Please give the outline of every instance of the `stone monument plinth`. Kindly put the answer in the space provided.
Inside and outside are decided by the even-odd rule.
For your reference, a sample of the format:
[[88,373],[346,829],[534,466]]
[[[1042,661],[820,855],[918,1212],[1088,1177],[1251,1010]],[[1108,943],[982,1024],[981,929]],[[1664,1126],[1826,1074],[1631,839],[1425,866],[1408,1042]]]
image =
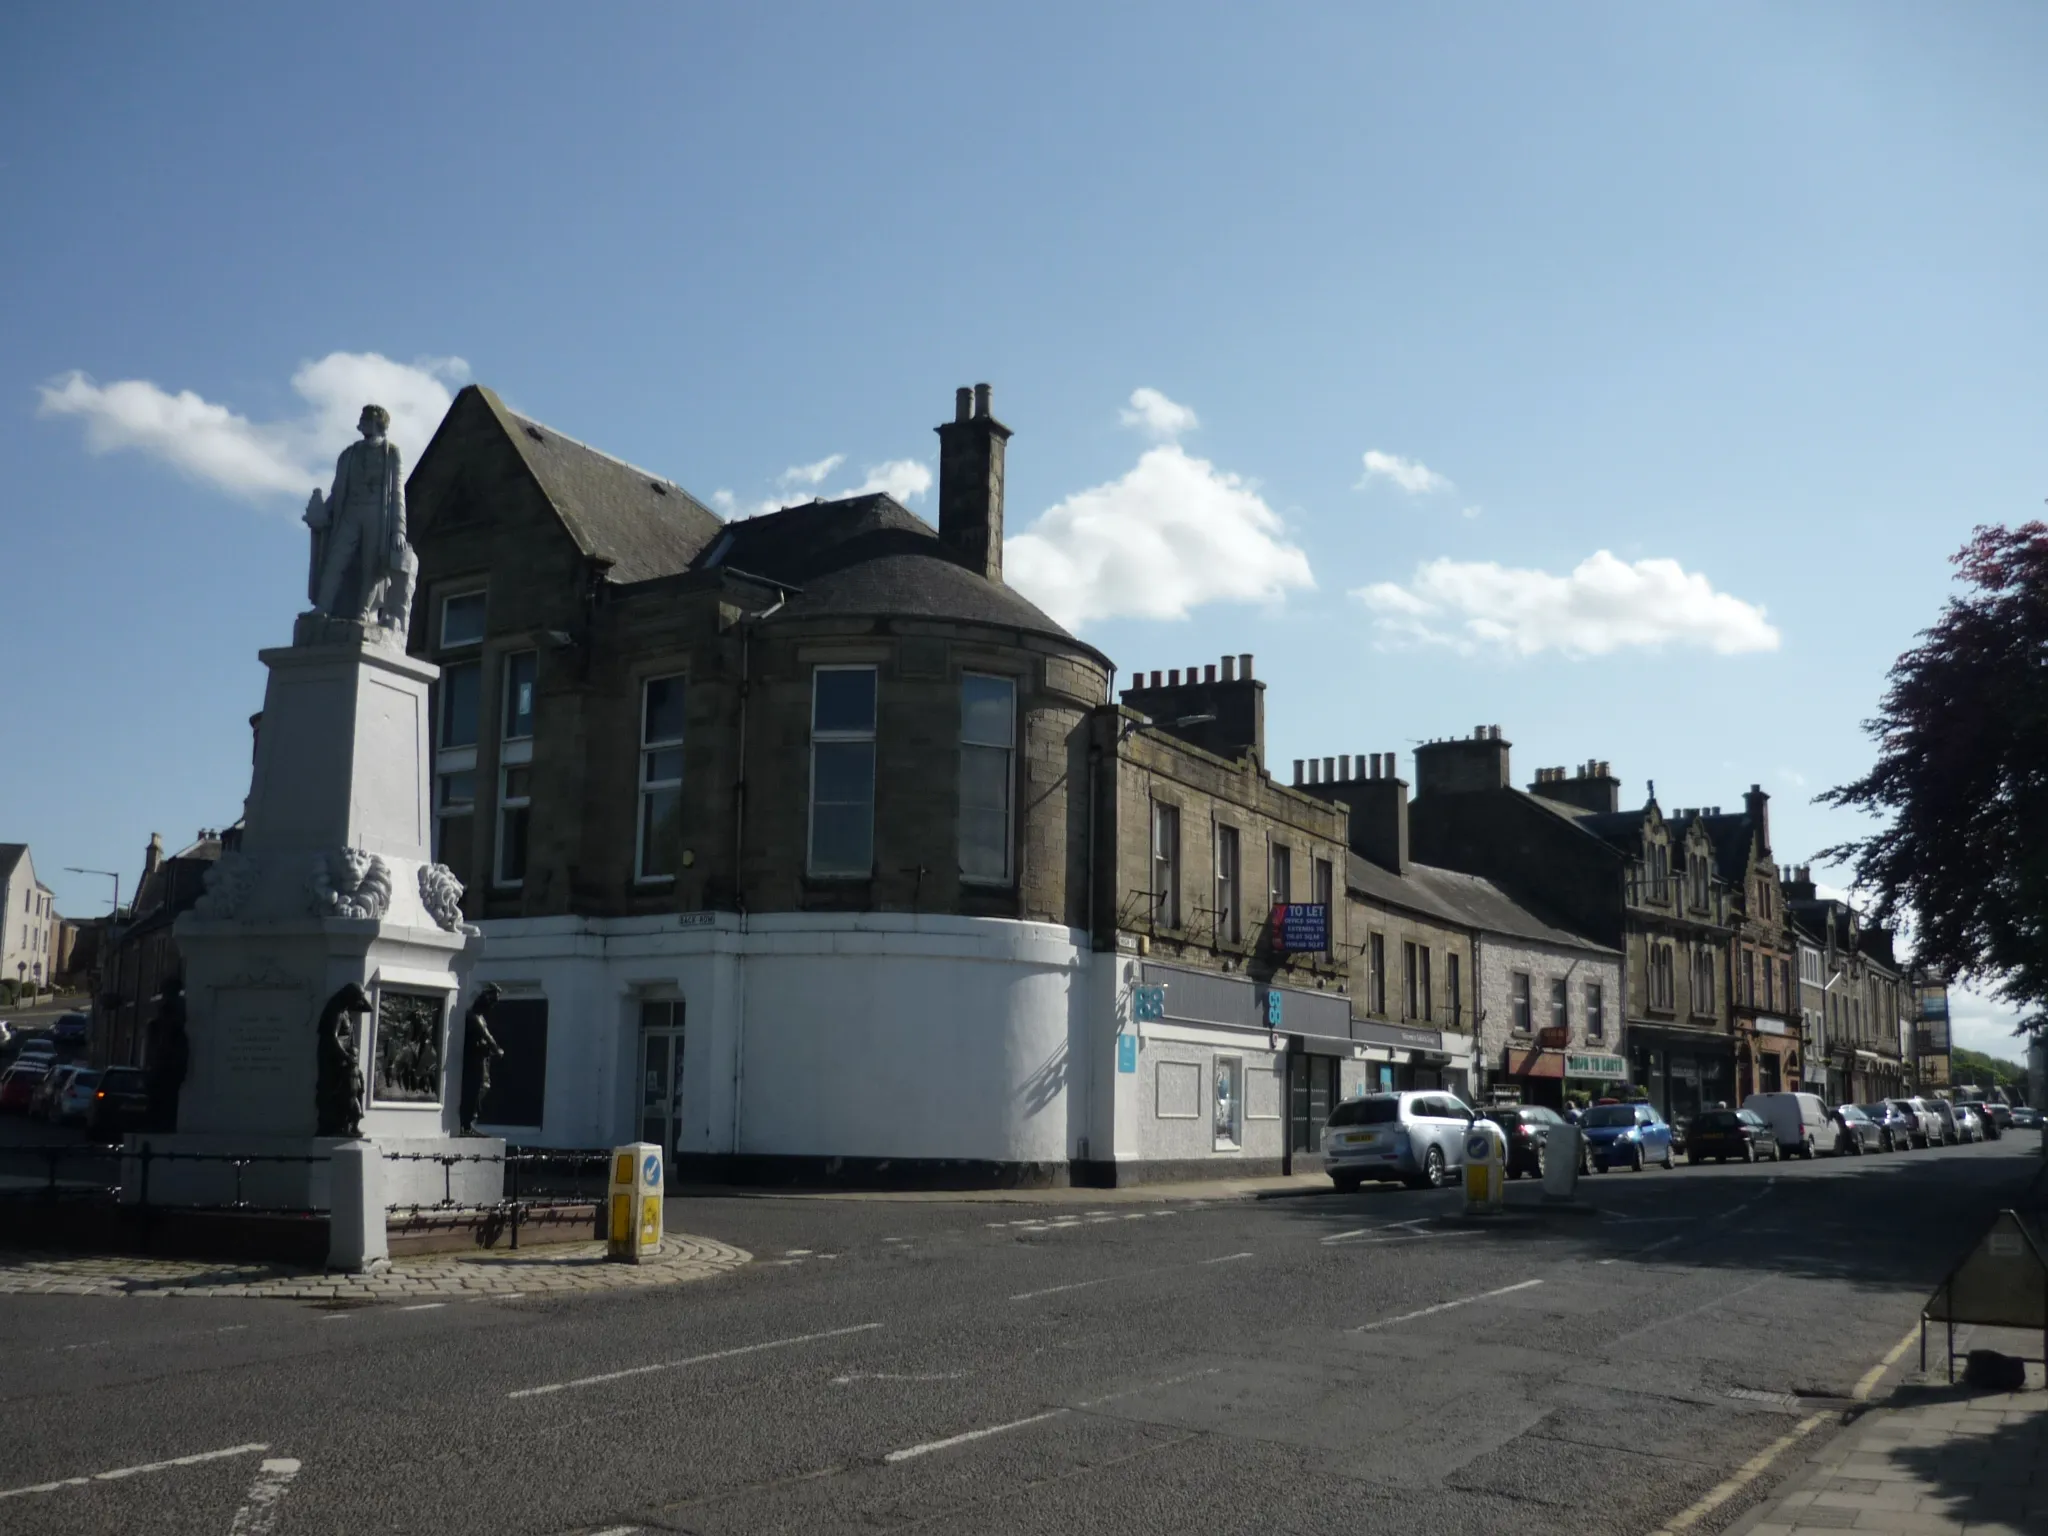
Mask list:
[[[241,839],[207,874],[207,893],[173,930],[184,960],[184,1075],[176,1090],[174,1127],[131,1135],[124,1164],[124,1197],[140,1200],[141,1152],[147,1147],[149,1203],[333,1210],[334,1148],[366,1142],[378,1153],[384,1204],[490,1204],[502,1196],[502,1140],[457,1134],[462,1065],[461,989],[482,939],[460,916],[461,883],[431,859],[430,690],[439,669],[404,652],[411,555],[403,540],[395,449],[369,433],[373,407],[364,411],[365,439],[343,456],[333,496],[320,504],[310,589],[339,611],[317,609],[299,618],[292,646],[261,652],[269,673]],[[369,485],[362,506],[346,499],[352,477]],[[351,456],[374,450],[368,471]]]

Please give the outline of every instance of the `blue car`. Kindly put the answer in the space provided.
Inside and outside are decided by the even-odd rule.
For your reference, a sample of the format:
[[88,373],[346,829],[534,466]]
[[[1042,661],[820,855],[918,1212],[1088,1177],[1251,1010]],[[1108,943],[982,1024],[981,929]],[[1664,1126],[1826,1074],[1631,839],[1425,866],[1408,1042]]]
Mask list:
[[1653,1161],[1668,1169],[1673,1166],[1673,1129],[1650,1104],[1597,1104],[1584,1112],[1579,1123],[1593,1164],[1602,1174],[1616,1167],[1629,1167],[1639,1171]]

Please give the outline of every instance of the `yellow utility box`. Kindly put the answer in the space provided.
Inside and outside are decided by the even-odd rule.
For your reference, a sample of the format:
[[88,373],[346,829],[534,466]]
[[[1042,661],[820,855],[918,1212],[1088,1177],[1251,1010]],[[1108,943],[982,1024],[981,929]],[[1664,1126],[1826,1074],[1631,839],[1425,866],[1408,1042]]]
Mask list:
[[1491,1120],[1479,1119],[1471,1123],[1465,1136],[1464,1149],[1466,1214],[1482,1214],[1503,1210],[1505,1200],[1506,1140],[1501,1128]]
[[613,1149],[608,1195],[607,1259],[635,1264],[660,1253],[663,1230],[663,1156],[660,1146],[638,1142]]

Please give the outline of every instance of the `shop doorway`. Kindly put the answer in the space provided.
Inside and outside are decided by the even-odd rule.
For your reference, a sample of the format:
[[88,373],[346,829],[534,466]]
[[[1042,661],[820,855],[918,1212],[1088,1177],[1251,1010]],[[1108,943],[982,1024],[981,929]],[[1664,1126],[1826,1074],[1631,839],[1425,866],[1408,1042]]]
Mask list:
[[1332,1106],[1340,1101],[1340,1059],[1335,1057],[1295,1054],[1289,1056],[1290,1131],[1289,1144],[1291,1171],[1310,1171],[1310,1165],[1304,1160],[1320,1154],[1322,1135]]
[[640,1004],[640,1081],[639,1138],[662,1148],[665,1162],[673,1160],[680,1126],[683,1075],[684,1003],[679,1000],[648,1000]]

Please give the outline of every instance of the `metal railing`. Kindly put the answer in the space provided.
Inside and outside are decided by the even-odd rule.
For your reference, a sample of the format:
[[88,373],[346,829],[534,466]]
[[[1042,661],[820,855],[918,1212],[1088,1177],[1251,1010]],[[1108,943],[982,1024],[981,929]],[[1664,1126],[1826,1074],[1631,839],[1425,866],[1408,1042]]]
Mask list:
[[[278,1165],[308,1166],[328,1162],[327,1154],[162,1151],[145,1144],[131,1151],[117,1143],[0,1146],[0,1212],[12,1201],[118,1204],[142,1210],[221,1211],[252,1215],[317,1216],[325,1211],[306,1203],[268,1203],[250,1195],[251,1170]],[[399,1219],[400,1231],[474,1224],[487,1247],[509,1233],[511,1247],[519,1247],[521,1230],[540,1214],[602,1208],[610,1156],[609,1151],[511,1148],[504,1153],[387,1152],[381,1160],[394,1164],[438,1164],[442,1172],[441,1200],[387,1203],[387,1214]],[[212,1165],[232,1173],[232,1193],[227,1199],[162,1199],[161,1170],[181,1165]],[[455,1191],[456,1170],[466,1164],[502,1166],[502,1187],[496,1200],[467,1201]]]

